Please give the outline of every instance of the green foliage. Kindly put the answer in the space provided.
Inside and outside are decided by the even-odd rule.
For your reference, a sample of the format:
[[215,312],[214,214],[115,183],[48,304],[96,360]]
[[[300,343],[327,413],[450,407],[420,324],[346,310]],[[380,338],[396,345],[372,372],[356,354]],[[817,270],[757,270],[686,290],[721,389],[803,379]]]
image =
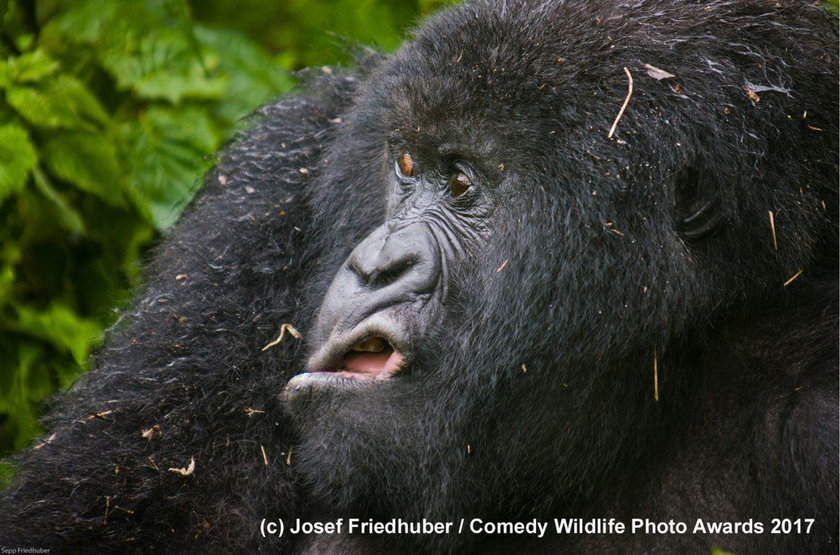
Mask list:
[[0,201],[22,190],[25,186],[27,176],[37,162],[37,155],[25,129],[15,124],[0,125]]
[[[289,89],[294,81],[288,70],[344,60],[344,39],[392,48],[400,42],[404,28],[448,0],[242,0],[236,3],[223,0],[0,0],[0,317],[0,455],[22,447],[40,432],[38,420],[44,398],[58,389],[68,387],[85,368],[104,331],[138,285],[140,258],[152,242],[176,220],[183,207],[193,196],[212,160],[211,156],[257,106]],[[6,473],[0,465],[0,486]]]
[[344,52],[345,40],[389,50],[396,48],[404,37],[407,30],[417,24],[420,17],[427,15],[443,6],[456,3],[456,0],[288,0],[278,1],[256,0],[239,0],[235,2],[206,2],[195,0],[190,3],[199,19],[240,30],[255,38],[272,50],[280,53],[279,58],[288,67],[297,68],[349,61]]

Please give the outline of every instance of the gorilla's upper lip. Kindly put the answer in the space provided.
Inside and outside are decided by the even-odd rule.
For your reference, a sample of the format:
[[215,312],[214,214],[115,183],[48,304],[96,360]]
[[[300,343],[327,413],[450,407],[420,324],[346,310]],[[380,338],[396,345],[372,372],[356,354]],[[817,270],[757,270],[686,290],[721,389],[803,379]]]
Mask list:
[[[407,363],[407,335],[402,325],[392,318],[380,312],[371,316],[359,325],[345,332],[333,331],[327,341],[317,349],[308,362],[306,371],[293,377],[286,386],[286,392],[306,386],[333,386],[365,380],[385,380],[397,373]],[[372,340],[380,340],[379,345],[364,345]]]

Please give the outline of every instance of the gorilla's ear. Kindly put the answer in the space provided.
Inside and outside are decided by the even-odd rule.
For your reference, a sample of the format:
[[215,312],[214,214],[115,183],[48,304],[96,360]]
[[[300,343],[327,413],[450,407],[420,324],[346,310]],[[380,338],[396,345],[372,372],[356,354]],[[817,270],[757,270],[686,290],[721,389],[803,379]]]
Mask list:
[[681,171],[677,176],[675,181],[674,206],[674,216],[675,228],[684,238],[692,241],[711,235],[719,229],[725,220],[724,216],[719,191],[713,181],[701,171],[692,166]]

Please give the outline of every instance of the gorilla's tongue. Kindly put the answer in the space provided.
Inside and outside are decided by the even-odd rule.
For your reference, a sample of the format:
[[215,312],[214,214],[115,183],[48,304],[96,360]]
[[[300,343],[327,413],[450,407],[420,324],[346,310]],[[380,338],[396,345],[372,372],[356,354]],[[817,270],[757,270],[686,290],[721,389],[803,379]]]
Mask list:
[[377,339],[368,341],[350,351],[343,356],[341,373],[353,374],[356,378],[386,378],[396,373],[401,367],[404,357],[399,351],[392,348],[388,343],[382,340]]

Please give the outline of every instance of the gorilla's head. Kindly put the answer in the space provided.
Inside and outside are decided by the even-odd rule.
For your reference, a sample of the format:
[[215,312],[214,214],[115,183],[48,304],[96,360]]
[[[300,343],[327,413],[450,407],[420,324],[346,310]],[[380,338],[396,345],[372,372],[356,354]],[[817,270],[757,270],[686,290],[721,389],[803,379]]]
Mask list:
[[[369,72],[323,158],[313,203],[327,278],[312,277],[312,303],[321,307],[309,337],[313,351],[306,370],[289,381],[285,394],[302,436],[295,463],[324,505],[346,511],[433,517],[540,508],[559,499],[571,504],[606,485],[601,481],[655,435],[657,404],[653,399],[653,364],[689,358],[715,315],[763,295],[812,259],[826,214],[819,210],[821,165],[773,140],[783,135],[801,145],[825,137],[803,137],[803,127],[785,118],[785,94],[766,94],[759,107],[742,88],[778,71],[772,56],[763,65],[707,56],[735,31],[724,21],[709,21],[701,7],[663,3],[657,20],[635,21],[632,8],[614,3],[509,1],[503,9],[478,2],[439,15],[418,31],[413,41]],[[785,235],[794,239],[774,247],[767,219],[770,210],[784,210]],[[664,395],[676,400],[685,379],[664,373],[660,385]],[[607,135],[629,91],[626,67],[635,80],[629,103],[613,137]],[[669,36],[694,36],[699,21],[707,31],[691,40],[663,44],[658,29],[667,25]],[[666,80],[646,74],[645,64],[680,74]],[[797,110],[807,109],[809,93],[802,90]],[[799,80],[818,89],[823,83],[813,76]],[[806,47],[791,41],[773,48]]]

